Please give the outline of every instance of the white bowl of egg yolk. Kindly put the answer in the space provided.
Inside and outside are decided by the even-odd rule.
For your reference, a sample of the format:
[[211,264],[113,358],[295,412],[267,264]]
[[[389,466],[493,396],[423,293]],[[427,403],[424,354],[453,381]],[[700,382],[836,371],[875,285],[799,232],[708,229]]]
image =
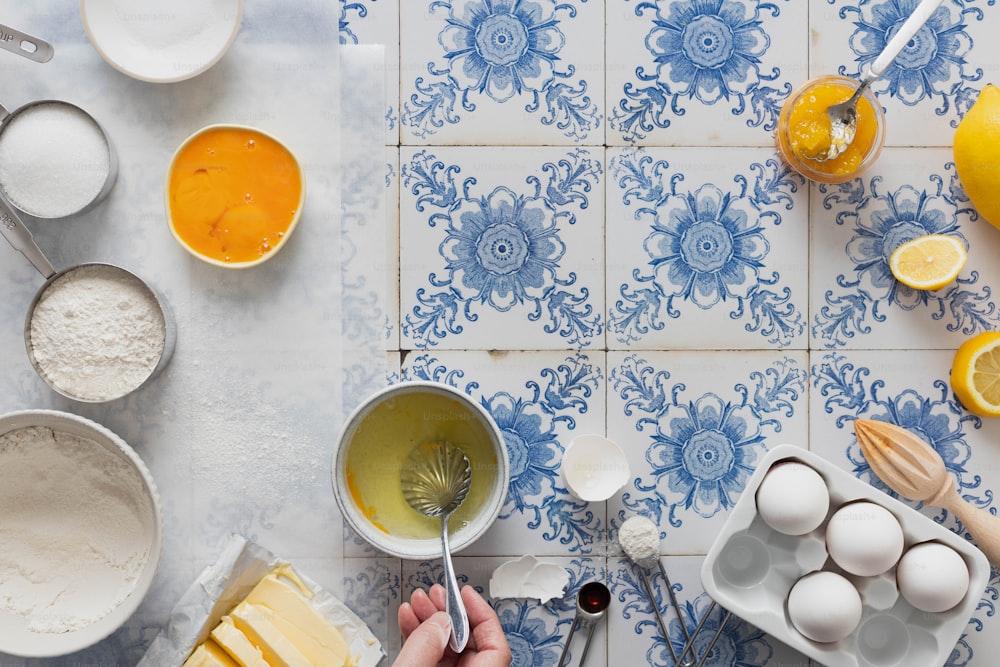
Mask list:
[[181,246],[195,257],[213,265],[228,268],[248,268],[262,263],[273,257],[288,240],[300,219],[305,197],[305,180],[299,163],[291,151],[275,137],[261,130],[247,126],[218,124],[208,126],[194,133],[181,144],[172,158],[166,179],[165,200],[167,219],[171,233]]
[[460,551],[480,538],[495,521],[506,499],[510,475],[509,457],[503,434],[489,413],[466,394],[445,384],[425,381],[411,381],[392,385],[368,397],[348,418],[338,438],[333,456],[333,489],[342,514],[356,533],[376,548],[400,558],[420,560],[441,557],[441,524],[439,519],[426,517],[408,505],[402,494],[400,478],[406,459],[413,448],[424,443],[446,441],[460,448],[471,461],[472,481],[468,497],[449,519],[449,542],[453,552]]

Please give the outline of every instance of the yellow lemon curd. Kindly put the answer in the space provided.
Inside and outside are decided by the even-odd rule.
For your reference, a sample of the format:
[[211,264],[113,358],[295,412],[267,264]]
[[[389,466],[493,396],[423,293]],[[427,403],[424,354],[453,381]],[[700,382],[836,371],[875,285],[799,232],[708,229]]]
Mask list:
[[823,77],[809,82],[787,101],[780,114],[777,135],[777,146],[785,162],[802,175],[813,180],[829,183],[842,182],[860,173],[874,158],[881,147],[882,120],[881,111],[863,95],[857,102],[857,129],[854,139],[838,157],[830,160],[816,159],[826,153],[831,144],[831,123],[827,111],[830,106],[848,100],[856,90],[857,83],[843,77]]
[[171,228],[177,238],[195,253],[216,263],[236,265],[259,261],[277,248],[298,218],[304,193],[302,176],[295,157],[278,141],[256,129],[234,126],[214,126],[196,134],[180,148],[170,168],[167,187],[167,204]]

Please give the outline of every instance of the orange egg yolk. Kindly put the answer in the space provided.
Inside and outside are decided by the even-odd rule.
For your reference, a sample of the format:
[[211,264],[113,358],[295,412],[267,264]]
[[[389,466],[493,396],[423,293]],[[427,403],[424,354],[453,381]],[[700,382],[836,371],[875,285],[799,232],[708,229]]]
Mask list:
[[851,174],[858,170],[876,142],[878,127],[876,112],[871,103],[864,96],[859,99],[857,105],[857,129],[854,139],[838,157],[826,161],[816,160],[817,156],[825,154],[831,143],[831,124],[827,111],[830,106],[848,100],[855,91],[849,85],[838,83],[822,83],[810,89],[795,100],[788,116],[788,138],[791,150],[800,161],[806,163],[812,170],[826,174],[839,176]]
[[196,253],[225,263],[238,263],[254,261],[272,251],[280,242],[296,218],[302,197],[302,178],[297,162],[286,148],[268,136],[248,128],[220,128],[209,129],[192,139],[181,148],[171,167],[168,184],[170,220],[176,234]]

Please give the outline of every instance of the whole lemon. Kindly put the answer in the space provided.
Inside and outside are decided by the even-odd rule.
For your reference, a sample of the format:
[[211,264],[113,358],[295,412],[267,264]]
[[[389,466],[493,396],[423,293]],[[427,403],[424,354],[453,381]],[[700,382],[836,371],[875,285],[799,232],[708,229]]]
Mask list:
[[1000,228],[1000,162],[1000,89],[989,83],[980,93],[977,100],[959,124],[955,132],[953,146],[956,169],[963,187],[970,200],[981,216],[996,227]]

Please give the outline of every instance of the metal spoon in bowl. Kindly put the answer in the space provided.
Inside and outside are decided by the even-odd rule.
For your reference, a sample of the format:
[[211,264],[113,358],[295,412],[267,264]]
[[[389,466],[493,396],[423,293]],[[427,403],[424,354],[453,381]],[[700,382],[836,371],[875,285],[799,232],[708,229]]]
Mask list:
[[829,107],[826,111],[831,123],[830,136],[831,141],[829,149],[824,153],[812,158],[817,161],[826,161],[834,159],[844,152],[854,139],[857,128],[857,102],[863,93],[889,66],[943,1],[944,0],[922,0],[916,8],[886,45],[877,58],[865,69],[859,86],[853,95],[847,100]]
[[468,615],[461,597],[451,557],[448,536],[448,522],[452,513],[458,509],[469,493],[472,477],[470,461],[461,449],[447,442],[426,442],[414,448],[409,454],[401,475],[401,486],[404,499],[417,511],[431,518],[441,517],[442,527],[441,535],[446,593],[446,611],[451,620],[452,630],[448,645],[458,654],[466,647],[470,631]]

